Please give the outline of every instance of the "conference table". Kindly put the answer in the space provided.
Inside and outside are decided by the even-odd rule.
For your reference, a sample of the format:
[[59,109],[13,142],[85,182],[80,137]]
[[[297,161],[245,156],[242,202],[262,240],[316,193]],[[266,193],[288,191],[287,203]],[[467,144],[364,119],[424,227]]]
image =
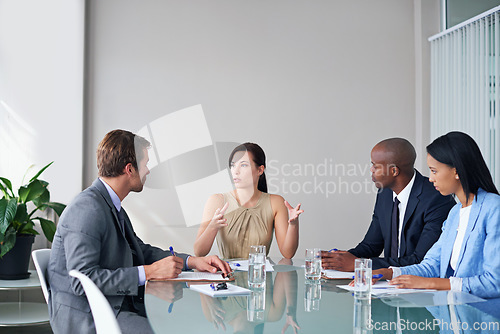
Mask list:
[[[270,259],[274,266],[274,272],[267,272],[265,289],[251,289],[251,294],[243,296],[211,297],[188,288],[189,283],[172,281],[148,281],[145,290],[145,305],[148,318],[155,333],[341,333],[500,333],[500,298],[477,302],[468,294],[448,292],[425,292],[413,294],[411,298],[402,294],[359,299],[350,292],[338,287],[349,283],[349,280],[329,280],[311,281],[304,278],[303,260]],[[246,271],[234,271],[235,280],[232,284],[248,288]]]

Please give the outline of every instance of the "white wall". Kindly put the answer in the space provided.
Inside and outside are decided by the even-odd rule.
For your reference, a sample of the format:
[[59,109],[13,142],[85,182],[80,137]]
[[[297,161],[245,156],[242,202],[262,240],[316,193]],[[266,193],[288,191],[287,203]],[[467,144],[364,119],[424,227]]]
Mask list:
[[[400,136],[411,140],[422,153],[428,141],[428,63],[427,34],[437,32],[439,15],[438,1],[401,0],[271,1],[154,1],[90,0],[89,22],[89,123],[86,156],[86,186],[96,175],[94,150],[105,133],[114,128],[123,128],[136,131],[163,116],[193,105],[202,104],[210,136],[214,142],[232,142],[255,141],[263,147],[268,157],[270,190],[282,195],[293,204],[301,202],[306,212],[301,216],[300,257],[307,246],[350,248],[361,240],[369,224],[375,196],[368,169],[370,150],[375,143],[387,137]],[[132,216],[138,233],[144,240],[165,247],[172,244],[179,250],[191,252],[197,227],[185,227],[177,193],[171,189],[159,189],[154,183],[141,194],[131,194],[124,205]],[[304,169],[320,167],[325,162],[335,170],[329,175],[313,175]],[[325,195],[325,187],[312,190],[308,187],[315,182],[337,187],[336,193]],[[278,254],[275,241],[271,253]]]
[[[6,177],[12,180],[16,189],[20,186],[24,173],[31,164],[36,165],[27,178],[26,181],[39,169],[51,161],[56,161],[41,177],[50,183],[51,200],[67,203],[81,190],[82,180],[83,51],[84,19],[84,0],[48,0],[44,1],[32,0],[0,0],[0,146],[2,154],[0,160],[0,176]],[[44,239],[38,236],[37,241]]]

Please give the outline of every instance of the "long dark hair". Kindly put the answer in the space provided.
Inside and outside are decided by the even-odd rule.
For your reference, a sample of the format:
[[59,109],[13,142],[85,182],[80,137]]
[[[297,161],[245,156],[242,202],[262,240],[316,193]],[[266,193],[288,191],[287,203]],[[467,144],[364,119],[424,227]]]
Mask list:
[[456,169],[461,184],[468,200],[470,193],[476,195],[479,188],[491,193],[499,194],[493,182],[492,177],[478,146],[472,137],[462,132],[455,131],[444,135],[435,139],[432,143],[427,146],[427,153],[431,155],[434,159],[451,167]]
[[[229,157],[228,163],[230,168],[231,166],[232,160],[236,152],[248,152],[252,153],[253,161],[258,167],[262,165],[262,166],[266,167],[266,159],[265,154],[263,150],[259,145],[254,143],[246,142],[234,148]],[[260,176],[258,182],[257,189],[262,192],[267,193],[268,189],[267,188],[267,183],[265,173],[264,171]]]

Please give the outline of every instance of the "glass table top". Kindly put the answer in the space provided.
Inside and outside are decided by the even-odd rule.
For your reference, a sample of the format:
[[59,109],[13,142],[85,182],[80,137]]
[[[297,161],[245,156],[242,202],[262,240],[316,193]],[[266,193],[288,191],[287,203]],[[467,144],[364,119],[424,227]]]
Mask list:
[[[500,333],[500,300],[493,300],[472,304],[461,304],[459,298],[448,298],[454,305],[432,302],[432,298],[418,298],[423,306],[419,306],[396,296],[358,300],[349,292],[338,287],[338,285],[347,284],[349,280],[323,280],[314,282],[304,279],[303,261],[282,259],[274,268],[274,272],[267,272],[265,289],[251,289],[249,296],[234,296],[213,298],[190,289],[185,282],[148,282],[146,286],[145,304],[148,318],[155,333],[173,333],[177,332],[198,333],[389,333]],[[233,284],[247,288],[248,272],[236,272]]]

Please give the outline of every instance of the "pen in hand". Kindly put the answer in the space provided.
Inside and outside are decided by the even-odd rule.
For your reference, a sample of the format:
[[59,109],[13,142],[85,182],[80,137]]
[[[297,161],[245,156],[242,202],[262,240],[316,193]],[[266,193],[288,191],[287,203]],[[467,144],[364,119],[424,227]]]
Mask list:
[[176,256],[174,252],[174,250],[172,246],[171,247],[170,245],[169,250],[172,256]]
[[333,248],[331,249],[327,252],[338,251],[338,249],[334,248]]
[[[381,274],[376,274],[372,276],[372,278],[377,279],[381,278],[384,276]],[[355,276],[352,276],[352,279],[355,279]]]
[[168,313],[171,313],[173,308],[173,302],[171,303],[170,304],[168,308]]

